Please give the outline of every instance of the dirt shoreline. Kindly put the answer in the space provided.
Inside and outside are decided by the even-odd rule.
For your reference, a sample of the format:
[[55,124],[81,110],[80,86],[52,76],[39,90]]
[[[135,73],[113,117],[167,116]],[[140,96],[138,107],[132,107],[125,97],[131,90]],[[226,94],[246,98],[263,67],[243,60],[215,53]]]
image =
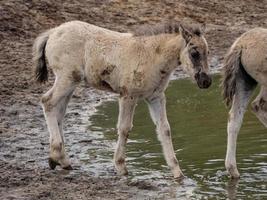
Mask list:
[[[48,151],[48,134],[39,100],[40,96],[53,84],[53,77],[50,71],[49,83],[41,86],[33,82],[31,78],[31,49],[34,38],[43,31],[70,20],[81,20],[118,31],[129,31],[142,24],[154,24],[170,19],[182,19],[197,22],[204,22],[208,25],[206,35],[211,51],[210,64],[216,68],[220,64],[227,49],[237,36],[251,28],[259,26],[267,27],[267,0],[251,1],[210,1],[206,0],[200,2],[183,0],[178,3],[174,1],[133,1],[115,0],[95,1],[89,0],[61,1],[40,0],[36,1],[10,0],[0,2],[0,42],[1,46],[0,53],[0,103],[0,199],[157,199],[176,198],[170,190],[167,196],[161,187],[155,186],[152,181],[142,182],[134,182],[124,177],[118,177],[112,170],[100,177],[83,171],[78,158],[79,151],[70,151],[72,144],[91,145],[94,137],[88,134],[88,116],[93,113],[96,105],[113,97],[109,94],[81,86],[76,90],[69,106],[65,121],[65,134],[67,142],[66,148],[74,164],[75,171],[69,172],[58,169],[54,171],[48,169],[47,161]],[[179,69],[175,76],[180,74]]]

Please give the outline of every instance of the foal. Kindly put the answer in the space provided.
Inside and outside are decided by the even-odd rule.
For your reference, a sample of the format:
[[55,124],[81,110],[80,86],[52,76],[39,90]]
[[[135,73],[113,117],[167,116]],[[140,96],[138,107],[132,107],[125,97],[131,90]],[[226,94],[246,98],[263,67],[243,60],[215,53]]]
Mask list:
[[119,94],[119,112],[117,128],[118,139],[114,157],[115,166],[119,174],[126,175],[127,171],[125,160],[125,146],[127,142],[128,133],[131,129],[135,107],[138,99],[143,99],[147,102],[152,119],[157,128],[158,137],[161,142],[166,161],[176,179],[183,176],[176,158],[172,144],[170,128],[166,113],[166,102],[164,92],[168,84],[170,75],[178,65],[182,63],[185,71],[195,80],[200,88],[208,88],[212,82],[208,73],[209,69],[207,60],[208,50],[207,43],[199,27],[193,26],[184,26],[172,23],[142,31],[135,34],[129,33],[121,33],[109,30],[79,21],[72,21],[61,25],[42,34],[35,40],[33,51],[35,63],[35,75],[38,82],[45,82],[47,78],[47,62],[52,69],[56,77],[54,85],[41,99],[43,109],[50,134],[50,151],[49,166],[53,169],[58,165],[65,169],[71,169],[70,161],[65,152],[62,125],[63,118],[69,101],[76,86],[84,79],[92,87],[113,92]]
[[252,110],[261,122],[267,127],[267,29],[261,28],[255,28],[245,33],[235,41],[225,58],[223,80],[222,84],[223,88],[223,94],[227,105],[231,105],[231,111],[230,109],[227,130],[228,134],[227,151],[225,165],[232,178],[239,178],[239,173],[236,164],[236,145],[237,135],[240,129],[245,111],[249,102],[250,97],[258,82],[261,86],[260,93],[252,103]]

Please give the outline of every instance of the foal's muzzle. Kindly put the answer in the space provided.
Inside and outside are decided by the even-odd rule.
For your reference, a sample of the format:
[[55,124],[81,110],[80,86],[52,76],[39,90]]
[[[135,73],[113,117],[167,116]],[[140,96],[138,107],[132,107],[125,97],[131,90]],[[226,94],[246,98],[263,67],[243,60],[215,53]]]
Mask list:
[[199,72],[197,73],[196,73],[194,77],[196,81],[198,86],[200,87],[198,88],[204,89],[202,88],[207,88],[211,85],[212,81],[211,77],[205,73],[203,72]]

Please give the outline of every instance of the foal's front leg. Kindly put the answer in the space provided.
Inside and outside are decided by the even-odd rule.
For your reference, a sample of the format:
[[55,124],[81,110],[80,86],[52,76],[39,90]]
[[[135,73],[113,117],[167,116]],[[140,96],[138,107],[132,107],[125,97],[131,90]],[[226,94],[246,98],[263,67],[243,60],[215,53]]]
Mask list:
[[174,176],[174,178],[181,178],[184,176],[180,168],[177,160],[175,154],[172,142],[171,135],[170,127],[168,121],[166,111],[166,99],[164,93],[156,97],[148,98],[147,100],[152,120],[156,126],[157,130],[158,138],[160,141],[162,145],[165,159],[172,172]]
[[136,105],[137,100],[136,98],[125,96],[127,97],[120,97],[119,102],[119,114],[117,127],[118,139],[116,148],[114,156],[114,161],[118,174],[123,175],[127,175],[128,173],[125,162],[125,147],[126,145],[129,132],[132,128],[132,124],[134,112]]

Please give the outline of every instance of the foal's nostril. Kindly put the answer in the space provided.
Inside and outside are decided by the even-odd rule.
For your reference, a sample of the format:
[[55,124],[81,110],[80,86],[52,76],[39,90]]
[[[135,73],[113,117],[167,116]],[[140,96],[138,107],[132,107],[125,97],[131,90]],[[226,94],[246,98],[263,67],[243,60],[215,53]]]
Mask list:
[[204,83],[204,87],[207,88],[210,86],[210,81],[208,80],[207,79]]
[[211,84],[212,81],[210,75],[209,77],[206,73],[202,72],[198,74],[200,75],[199,76],[198,79],[199,77],[198,83],[200,84],[198,84],[200,88],[208,88]]
[[205,88],[207,88],[211,85],[212,81],[212,80],[209,76],[205,81],[204,79],[203,86]]
[[200,89],[201,88],[208,88],[211,84],[212,81],[210,76],[203,72],[199,72],[195,74],[194,77]]
[[200,76],[204,81],[204,79],[208,79],[209,77],[206,73],[202,72],[201,71]]

